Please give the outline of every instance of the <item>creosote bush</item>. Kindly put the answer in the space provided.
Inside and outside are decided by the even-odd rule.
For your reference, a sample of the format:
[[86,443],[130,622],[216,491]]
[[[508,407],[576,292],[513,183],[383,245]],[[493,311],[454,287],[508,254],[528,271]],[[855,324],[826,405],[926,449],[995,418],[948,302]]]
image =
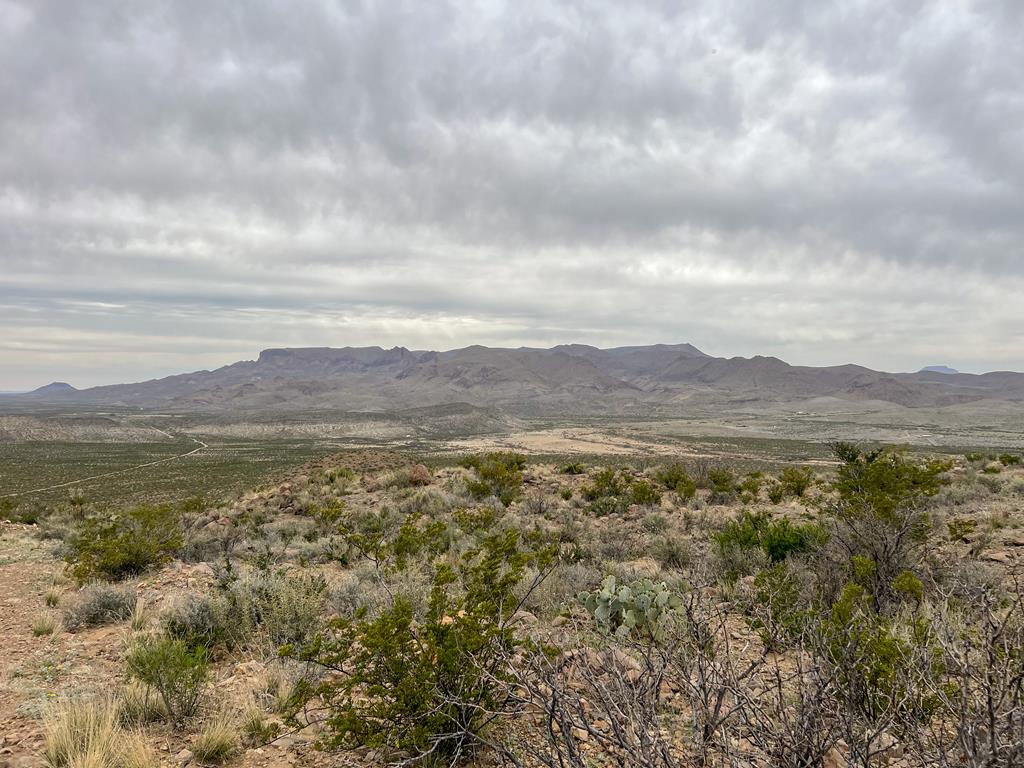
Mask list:
[[814,477],[814,473],[812,469],[808,467],[786,467],[780,475],[779,482],[782,487],[784,494],[802,498],[813,483]]
[[656,479],[669,490],[677,493],[682,500],[690,500],[695,496],[697,489],[697,484],[682,464],[675,463],[660,469],[656,474]]
[[834,443],[831,448],[841,463],[832,489],[834,495],[821,506],[830,516],[830,538],[832,561],[838,572],[847,574],[847,580],[861,584],[867,590],[878,610],[900,603],[901,597],[893,588],[894,580],[904,572],[916,573],[922,566],[932,528],[932,520],[927,503],[947,482],[945,475],[950,465],[947,461],[933,460],[918,463],[891,449],[864,450],[847,443]]
[[475,470],[476,478],[467,482],[467,490],[476,499],[498,498],[506,507],[520,496],[523,480],[522,472],[526,465],[526,459],[524,455],[508,452],[494,452],[481,455],[467,456],[461,463],[464,467]]
[[282,651],[333,673],[319,683],[300,686],[296,695],[296,708],[315,697],[328,707],[323,740],[326,746],[379,748],[414,761],[437,760],[449,765],[485,744],[482,733],[491,719],[509,708],[512,695],[505,661],[518,643],[511,623],[525,596],[520,584],[530,567],[534,568],[534,587],[541,582],[553,560],[554,550],[529,545],[515,529],[485,536],[479,547],[464,553],[454,566],[443,562],[436,564],[426,616],[416,623],[409,601],[397,596],[391,606],[370,619],[362,610],[355,617],[333,620],[330,629],[305,646]]
[[144,685],[149,686],[160,696],[172,724],[179,726],[196,714],[205,696],[209,673],[209,664],[205,647],[191,647],[180,639],[161,634],[157,635],[142,635],[134,637],[125,657],[126,667],[129,677]]
[[140,574],[151,568],[166,563],[183,544],[183,537],[180,513],[169,505],[158,506],[144,505],[113,515],[92,515],[78,522],[64,541],[65,558],[70,573],[81,582],[93,579],[119,580]]

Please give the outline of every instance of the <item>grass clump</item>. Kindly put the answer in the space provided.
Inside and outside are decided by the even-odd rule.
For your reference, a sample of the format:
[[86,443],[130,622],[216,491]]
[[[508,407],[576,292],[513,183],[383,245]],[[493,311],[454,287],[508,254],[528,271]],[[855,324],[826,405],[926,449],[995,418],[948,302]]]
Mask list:
[[66,607],[63,613],[63,623],[66,630],[73,632],[87,628],[121,622],[131,617],[137,599],[132,589],[113,586],[100,582],[86,586],[72,603]]
[[149,768],[156,765],[154,756],[138,733],[125,731],[118,723],[118,705],[110,697],[91,700],[75,700],[56,706],[44,715],[43,726],[45,742],[43,757],[48,768]]
[[168,720],[169,716],[164,702],[152,687],[133,680],[123,687],[119,693],[118,703],[119,707],[118,713],[121,724],[137,726],[155,722]]
[[31,626],[32,636],[39,637],[52,635],[56,629],[57,625],[56,619],[50,613],[41,613],[34,618]]
[[195,740],[192,746],[192,750],[199,761],[206,764],[222,764],[239,751],[240,735],[237,725],[226,715],[219,715],[205,722]]

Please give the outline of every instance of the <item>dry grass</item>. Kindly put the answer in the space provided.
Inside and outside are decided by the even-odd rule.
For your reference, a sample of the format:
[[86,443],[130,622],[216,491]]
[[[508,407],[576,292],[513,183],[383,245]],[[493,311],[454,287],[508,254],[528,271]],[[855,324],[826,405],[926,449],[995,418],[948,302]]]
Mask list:
[[192,750],[199,761],[211,764],[219,764],[224,762],[236,753],[239,748],[240,734],[237,724],[229,716],[221,714],[206,721],[192,746]]
[[46,764],[52,768],[152,768],[157,765],[156,758],[139,731],[125,731],[119,724],[119,706],[112,698],[102,697],[95,699],[70,701],[56,706],[44,716],[45,745],[43,755]]
[[120,768],[153,768],[158,765],[155,755],[144,739],[143,734],[137,731],[132,731],[122,735],[122,743],[120,761]]
[[152,722],[168,720],[168,714],[166,706],[160,696],[151,687],[132,681],[121,690],[119,701],[119,718],[122,723],[128,725],[140,725]]
[[44,716],[45,745],[43,755],[47,765],[53,768],[85,768],[103,768],[120,766],[120,742],[121,733],[117,720],[117,707],[110,698],[100,698],[93,700],[75,700],[57,706]]
[[45,594],[45,606],[52,608],[57,607],[59,604],[62,596],[62,592],[55,588],[50,588]]
[[150,613],[143,597],[138,597],[135,603],[130,619],[130,627],[133,632],[139,632],[144,630],[148,627],[150,618]]
[[32,623],[31,628],[33,636],[38,637],[52,635],[57,627],[57,621],[50,613],[41,613],[35,617]]

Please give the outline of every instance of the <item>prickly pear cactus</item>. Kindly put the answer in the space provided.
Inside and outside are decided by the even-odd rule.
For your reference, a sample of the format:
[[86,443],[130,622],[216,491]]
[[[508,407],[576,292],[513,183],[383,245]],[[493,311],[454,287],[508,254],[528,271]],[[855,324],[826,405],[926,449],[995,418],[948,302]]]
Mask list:
[[680,605],[679,597],[672,594],[664,582],[654,583],[649,578],[627,584],[619,584],[613,575],[608,575],[596,591],[580,593],[579,598],[602,631],[619,637],[640,636],[658,640],[662,638],[667,623]]

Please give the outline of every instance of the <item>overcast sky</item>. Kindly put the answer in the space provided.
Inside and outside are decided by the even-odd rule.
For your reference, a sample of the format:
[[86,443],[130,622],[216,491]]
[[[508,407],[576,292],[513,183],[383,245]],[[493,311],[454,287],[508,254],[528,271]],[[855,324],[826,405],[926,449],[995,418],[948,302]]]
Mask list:
[[1024,369],[1024,2],[806,0],[411,2],[277,2],[0,0],[0,391],[34,387],[55,379],[81,386],[134,380],[250,359],[266,346],[373,345],[442,349],[469,345],[633,344],[688,341],[717,356],[772,354],[798,364],[860,363],[892,371],[945,362],[966,370]]

